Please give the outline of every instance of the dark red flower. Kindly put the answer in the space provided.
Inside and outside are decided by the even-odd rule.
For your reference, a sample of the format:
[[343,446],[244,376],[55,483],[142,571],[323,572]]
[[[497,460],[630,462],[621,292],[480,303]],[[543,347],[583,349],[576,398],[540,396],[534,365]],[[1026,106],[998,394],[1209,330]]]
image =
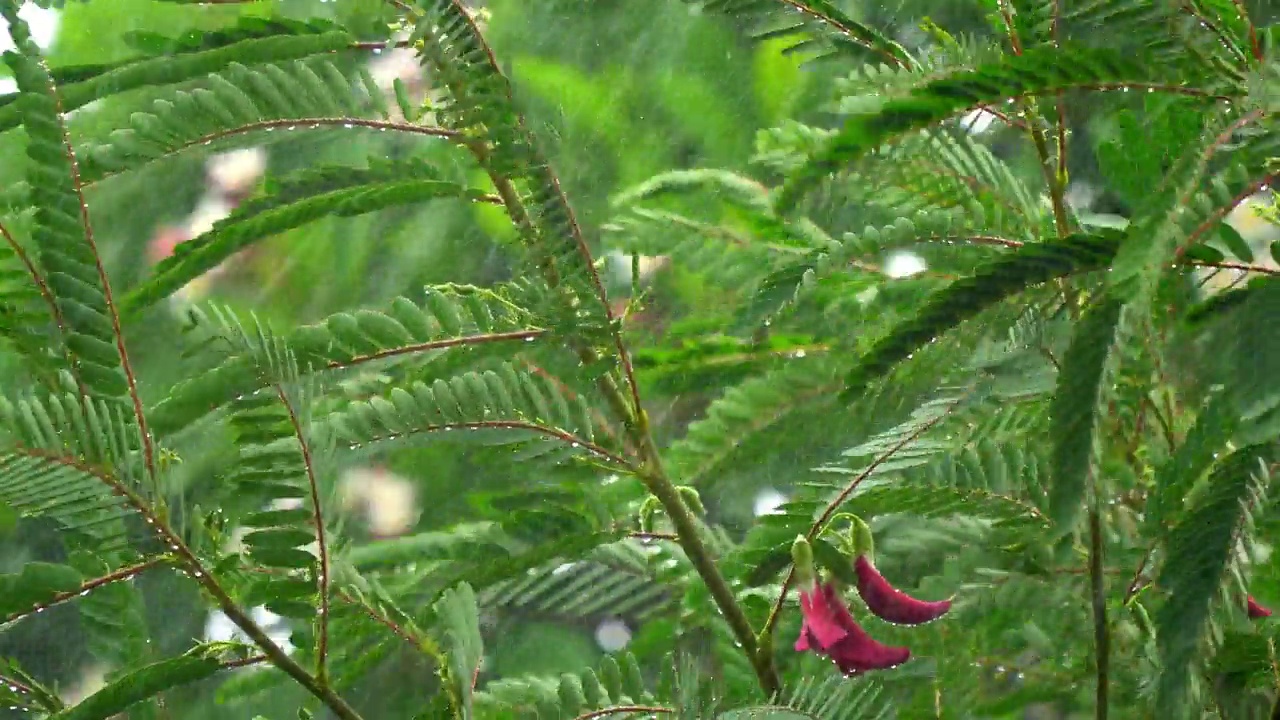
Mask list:
[[1247,596],[1247,614],[1250,619],[1258,619],[1268,617],[1272,615],[1272,611],[1256,602],[1252,596]]
[[799,592],[804,624],[794,649],[801,652],[810,650],[831,658],[844,674],[852,675],[871,670],[886,669],[905,663],[910,657],[909,648],[886,646],[867,635],[852,616],[832,583],[819,583],[815,581],[811,589]]
[[878,571],[866,555],[859,555],[855,561],[854,567],[858,580],[857,587],[860,595],[867,606],[876,616],[891,623],[907,625],[917,625],[933,621],[949,611],[952,603],[950,599],[937,601],[924,601],[916,599],[893,587]]

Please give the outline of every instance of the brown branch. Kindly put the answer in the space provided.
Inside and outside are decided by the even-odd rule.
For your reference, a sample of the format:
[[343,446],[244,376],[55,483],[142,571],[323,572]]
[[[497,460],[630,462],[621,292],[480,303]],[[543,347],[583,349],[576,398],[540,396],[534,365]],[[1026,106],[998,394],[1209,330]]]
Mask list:
[[671,533],[649,532],[631,532],[627,534],[629,538],[645,541],[661,540],[670,541],[678,541],[678,535]]
[[1251,273],[1274,275],[1280,275],[1280,268],[1274,268],[1265,266],[1234,262],[1225,261],[1221,262],[1207,262],[1195,261],[1188,264],[1195,266],[1215,268],[1216,269],[1228,269]]
[[[496,421],[485,421],[450,423],[423,426],[421,432],[451,431],[455,429],[480,430],[489,429],[522,429],[553,437],[576,447],[580,447],[590,453],[619,466],[620,469],[630,472],[636,470],[633,462],[569,432],[548,426],[524,421]],[[389,441],[406,437],[414,432],[392,433],[369,439],[372,442]]]
[[1005,113],[989,105],[981,105],[977,108],[992,115],[1008,126],[1014,127],[1025,131],[1028,129],[1026,125],[1023,121]]
[[1015,55],[1022,55],[1023,49],[1018,35],[1015,28],[1012,10],[1008,4],[1008,0],[998,0],[999,11],[1006,26],[1013,51]]
[[348,48],[354,50],[366,50],[381,51],[387,49],[403,49],[412,47],[412,41],[403,40],[401,41],[361,41],[352,43]]
[[572,720],[592,720],[614,714],[644,712],[660,714],[676,714],[676,710],[672,708],[661,707],[657,706],[644,706],[634,705],[632,706],[620,706],[593,711],[577,716]]
[[[1067,117],[1064,91],[1059,90],[1057,94],[1056,104],[1057,116],[1057,174],[1058,182],[1065,186],[1068,181],[1067,154]],[[1059,46],[1060,39],[1062,0],[1053,0],[1052,10],[1051,35],[1055,47]]]
[[[348,117],[309,117],[306,118],[265,120],[215,132],[184,143],[167,151],[165,155],[177,154],[188,149],[231,137],[258,131],[279,128],[302,129],[317,129],[323,127],[341,127],[386,130],[445,138],[461,144],[461,133],[443,128],[423,126],[397,122]],[[88,185],[90,186],[115,176],[120,172],[109,172]],[[493,196],[483,196],[483,202],[492,202]]]
[[1211,229],[1216,223],[1226,217],[1237,205],[1256,193],[1264,186],[1271,182],[1275,175],[1269,175],[1250,184],[1233,197],[1230,204],[1219,208],[1215,212],[1188,235],[1187,242],[1180,246],[1175,253],[1175,258],[1181,259],[1183,255],[1199,236]]
[[387,628],[395,635],[416,648],[420,649],[424,646],[421,639],[415,637],[400,625],[365,602],[339,590],[338,597],[349,604],[357,606],[362,610],[372,619]]
[[[701,577],[744,652],[752,662],[762,689],[771,697],[780,691],[780,682],[771,666],[763,666],[756,651],[757,641],[746,616],[704,544],[695,521],[677,490],[663,470],[661,456],[653,440],[628,352],[591,254],[571,206],[548,162],[538,154],[536,143],[518,112],[514,123],[532,154],[532,163],[546,172],[532,181],[549,184],[569,225],[569,231],[609,326],[609,332],[630,391],[630,404],[610,373],[601,375],[596,382],[614,414],[624,423],[645,465],[640,468],[625,464],[660,502],[680,537],[680,544]],[[538,240],[539,231],[534,226],[512,181],[497,171],[491,159],[491,147],[481,141],[465,143],[486,171],[504,202],[508,215],[528,240]],[[453,7],[464,19],[472,36],[482,50],[494,75],[502,75],[492,50],[459,0],[451,0]],[[551,287],[562,287],[562,281],[552,253],[542,256],[540,265]],[[570,343],[584,366],[594,364],[600,357],[589,343],[577,340]],[[507,84],[503,89],[512,108],[517,107]],[[463,95],[465,90],[454,83],[449,89],[455,95]],[[400,0],[388,0],[399,7],[407,9]]]
[[7,675],[0,675],[0,681],[16,693],[27,694],[32,694],[34,689],[22,682]]
[[330,581],[329,555],[318,483],[308,440],[293,406],[281,385],[276,385],[276,392],[287,413],[291,427],[298,443],[308,484],[316,535],[319,566],[317,582],[319,596],[317,644],[317,681],[322,685],[328,685],[327,665]]
[[119,569],[105,575],[83,582],[78,590],[56,593],[48,601],[40,603],[25,611],[12,613],[3,620],[4,624],[11,623],[59,604],[83,595],[108,584],[131,578],[153,568],[163,564],[168,560],[164,557],[155,557],[139,563]]
[[269,661],[269,659],[264,653],[252,656],[226,661],[222,663],[222,668],[233,668],[244,667]]
[[345,361],[332,361],[327,364],[327,369],[343,369],[364,363],[397,356],[453,347],[517,340],[531,340],[546,334],[547,330],[537,329],[484,334],[445,339],[403,346],[356,357]]

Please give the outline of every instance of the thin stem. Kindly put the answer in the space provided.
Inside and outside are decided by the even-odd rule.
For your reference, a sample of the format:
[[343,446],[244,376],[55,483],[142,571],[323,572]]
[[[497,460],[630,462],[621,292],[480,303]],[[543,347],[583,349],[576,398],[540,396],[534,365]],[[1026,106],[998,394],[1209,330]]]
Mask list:
[[773,666],[771,653],[760,653],[756,636],[743,610],[737,601],[731,588],[719,570],[699,531],[697,522],[663,468],[661,457],[652,438],[646,416],[642,414],[638,422],[629,425],[645,464],[638,475],[647,489],[661,504],[676,533],[680,545],[699,574],[742,649],[751,662],[761,688],[769,698],[776,697],[781,689],[781,683]]
[[[1057,127],[1057,174],[1058,182],[1065,187],[1068,181],[1067,158],[1067,123],[1065,97],[1065,93],[1061,90],[1056,93]],[[1052,11],[1051,34],[1055,47],[1059,46],[1061,20],[1062,0],[1053,0]]]
[[648,532],[639,531],[628,533],[629,538],[645,541],[661,540],[670,541],[678,541],[678,535],[672,533]]
[[277,396],[286,410],[292,430],[298,443],[308,484],[313,519],[316,536],[319,565],[317,580],[317,589],[319,596],[317,642],[316,649],[317,681],[322,685],[328,685],[327,670],[330,579],[329,553],[318,483],[308,441],[298,416],[283,387],[276,385]]
[[86,581],[76,590],[58,593],[54,595],[48,600],[33,606],[28,610],[11,614],[3,620],[4,625],[10,623],[53,606],[86,594],[98,588],[112,583],[131,578],[168,561],[164,556],[151,558],[145,561],[119,569],[110,573]]
[[1109,682],[1110,639],[1107,617],[1105,575],[1103,568],[1103,537],[1101,516],[1095,478],[1094,501],[1089,513],[1090,535],[1089,559],[1096,660],[1096,707],[1095,716],[1097,720],[1106,720],[1108,716],[1109,702],[1108,698]]
[[[1090,529],[1089,572],[1094,620],[1094,635],[1097,666],[1095,695],[1097,720],[1107,720],[1108,706],[1110,639],[1106,611],[1105,574],[1103,566],[1103,535],[1096,476],[1093,483],[1093,501],[1089,515]],[[1058,120],[1058,156],[1056,167],[1052,160],[1048,142],[1041,119],[1032,98],[1025,103],[1033,142],[1050,197],[1056,232],[1060,239],[1070,235],[1069,215],[1065,200],[1066,172],[1065,108],[1060,91],[1057,98]],[[1001,0],[1000,7],[1016,54],[1022,52],[1006,0]],[[1074,294],[1064,280],[1061,287],[1075,316]],[[1058,4],[1055,0],[1052,31],[1056,43],[1058,27]]]
[[[45,280],[41,277],[34,264],[22,246],[15,238],[4,224],[0,222],[0,234],[24,267],[45,302],[49,307],[52,316],[59,330],[65,333],[65,323],[60,310]],[[82,389],[82,393],[87,395],[87,391]]]
[[537,329],[484,334],[445,339],[397,347],[361,356],[357,356],[345,361],[332,361],[326,366],[330,369],[348,368],[360,364],[397,356],[460,346],[519,340],[528,341],[546,334],[547,330]]
[[[369,129],[385,130],[444,138],[459,143],[462,134],[445,128],[421,126],[405,123],[350,117],[309,117],[304,118],[264,120],[212,133],[181,144],[168,150],[165,155],[176,154],[188,149],[231,137],[262,130],[281,128],[358,127]],[[118,174],[118,172],[107,172],[87,185],[92,186]],[[492,199],[482,198],[481,201],[490,202]]]
[[1046,134],[1039,121],[1038,112],[1034,111],[1029,101],[1027,105],[1030,122],[1032,139],[1041,161],[1040,165],[1049,193],[1057,234],[1062,238],[1070,234],[1069,217],[1065,197],[1065,169],[1059,174],[1052,163]]
[[1242,64],[1247,64],[1249,58],[1237,46],[1233,37],[1226,32],[1213,18],[1207,16],[1196,8],[1193,2],[1186,1],[1182,5],[1182,10],[1188,14],[1196,18],[1200,25],[1213,33],[1224,48],[1238,61]]
[[661,707],[657,706],[645,706],[633,705],[631,706],[620,706],[593,711],[577,716],[572,720],[593,720],[615,714],[644,712],[662,714],[676,714],[676,710],[672,708]]
[[[615,464],[619,469],[629,472],[636,472],[635,463],[585,439],[566,431],[543,425],[522,421],[495,420],[489,421],[461,422],[426,426],[420,429],[425,432],[448,431],[459,429],[473,430],[494,429],[514,429],[527,430],[558,439],[567,444],[579,447],[602,459]],[[369,443],[401,438],[413,433],[405,432],[388,434],[369,439]]]
[[808,3],[795,0],[780,0],[782,4],[789,6],[793,12],[811,16],[836,29],[844,35],[847,40],[875,53],[890,65],[901,68],[909,68],[909,65],[900,58],[888,51],[860,40],[859,34],[835,19],[823,13]]
[[1247,9],[1244,4],[1243,0],[1232,0],[1237,10],[1247,26],[1252,54],[1257,61],[1262,62],[1266,59],[1259,40],[1255,24],[1249,14]]

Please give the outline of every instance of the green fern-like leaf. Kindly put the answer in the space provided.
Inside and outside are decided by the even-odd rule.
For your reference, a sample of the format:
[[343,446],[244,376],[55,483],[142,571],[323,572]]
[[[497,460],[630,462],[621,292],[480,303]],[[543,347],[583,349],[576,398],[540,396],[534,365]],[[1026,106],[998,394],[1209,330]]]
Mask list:
[[[53,80],[59,85],[63,111],[69,112],[106,97],[140,88],[176,84],[225,69],[232,62],[252,64],[279,62],[348,49],[355,40],[348,32],[328,21],[316,20],[305,22],[284,18],[242,17],[235,26],[215,31],[192,32],[173,39],[149,32],[134,32],[127,36],[133,46],[142,51],[142,55],[115,64],[62,67],[52,71]],[[0,133],[15,127],[22,121],[15,95],[0,97]]]
[[309,170],[285,179],[268,195],[245,203],[207,232],[177,246],[172,256],[162,261],[155,269],[153,277],[130,293],[121,304],[122,312],[135,313],[166,297],[254,242],[329,216],[347,217],[369,213],[389,207],[413,204],[444,197],[478,200],[483,194],[442,180],[433,167],[421,162],[376,162],[369,169],[346,168],[324,168]]
[[456,588],[447,591],[435,605],[435,611],[442,630],[447,640],[445,646],[450,662],[446,679],[456,700],[456,708],[461,720],[471,720],[473,713],[474,678],[479,669],[483,654],[483,647],[479,624],[478,608],[474,592],[469,584],[463,583]]
[[437,136],[445,134],[437,129],[389,124],[389,112],[380,94],[369,94],[367,88],[374,85],[364,69],[342,71],[322,55],[285,63],[252,68],[237,62],[230,63],[224,71],[208,75],[201,87],[182,91],[154,103],[151,113],[137,112],[130,117],[130,127],[113,131],[106,143],[88,145],[80,150],[83,182],[90,183],[193,148],[226,145],[246,134],[258,134],[260,141],[295,131],[335,128],[343,129],[395,127],[401,131]]
[[425,433],[444,433],[444,437],[490,444],[524,443],[522,457],[539,457],[554,462],[585,454],[596,461],[626,466],[628,461],[598,443],[617,444],[611,436],[597,435],[599,413],[582,394],[571,394],[555,379],[516,368],[513,364],[504,362],[487,371],[473,371],[431,382],[418,381],[405,388],[397,387],[385,395],[351,403],[327,419],[339,438],[355,448],[371,443],[413,439]]
[[778,38],[795,39],[786,51],[813,53],[820,55],[836,53],[861,59],[887,62],[896,66],[911,67],[916,63],[907,50],[877,30],[849,17],[834,3],[824,0],[712,0],[703,4],[707,10],[750,21],[754,27],[753,36],[759,40]]
[[6,0],[0,6],[18,50],[4,54],[25,100],[18,105],[28,137],[27,153],[31,166],[27,176],[37,211],[33,242],[40,250],[40,258],[57,310],[56,320],[63,329],[65,346],[76,376],[85,391],[99,397],[122,398],[130,389],[121,363],[127,362],[106,277],[88,222],[88,208],[81,188],[81,178],[63,120],[60,101],[48,71],[30,35],[29,27],[18,16],[16,3]]
[[860,394],[868,383],[950,328],[1032,285],[1074,273],[1093,271],[1105,266],[1117,250],[1122,234],[1108,231],[1095,234],[1078,234],[1063,239],[1025,245],[979,269],[973,277],[960,280],[941,290],[911,320],[896,328],[874,346],[848,375],[842,399],[848,400]]
[[[547,334],[534,317],[497,291],[451,285],[430,288],[420,303],[397,297],[385,311],[362,310],[338,313],[317,324],[300,327],[284,335],[282,341],[296,359],[300,376],[324,371],[407,361],[424,362],[448,353],[466,355],[467,361],[476,361],[473,348],[531,341]],[[193,377],[177,385],[168,396],[149,411],[148,416],[157,432],[172,433],[185,428],[236,398],[264,387],[252,357],[241,353],[223,361],[208,372]],[[195,329],[217,325],[203,312],[189,310]]]
[[776,198],[775,205],[780,213],[789,213],[804,194],[823,178],[894,137],[932,125],[956,114],[986,104],[1027,95],[1079,88],[1114,87],[1143,84],[1158,85],[1170,79],[1142,61],[1119,52],[1070,47],[1052,48],[1027,48],[1022,54],[1007,56],[999,63],[957,73],[931,81],[913,92],[909,98],[885,102],[876,112],[853,117],[826,144],[824,148],[790,179]]
[[221,666],[217,659],[196,650],[186,655],[138,668],[99,690],[78,704],[52,716],[49,720],[106,720],[168,689],[187,684],[209,677],[218,671]]
[[1083,507],[1085,494],[1095,471],[1100,429],[1100,416],[1106,416],[1113,354],[1124,304],[1113,298],[1103,296],[1081,319],[1065,356],[1051,412],[1054,447],[1054,476],[1050,500],[1052,516],[1061,533],[1071,532]]
[[1157,703],[1162,713],[1174,718],[1190,718],[1193,705],[1189,700],[1193,689],[1192,676],[1196,669],[1209,619],[1210,604],[1219,591],[1236,546],[1250,530],[1253,514],[1265,500],[1265,484],[1269,464],[1276,460],[1273,444],[1243,447],[1220,461],[1208,480],[1203,493],[1187,517],[1171,529],[1165,537],[1165,558],[1156,581],[1168,597],[1154,619],[1162,669],[1157,688]]

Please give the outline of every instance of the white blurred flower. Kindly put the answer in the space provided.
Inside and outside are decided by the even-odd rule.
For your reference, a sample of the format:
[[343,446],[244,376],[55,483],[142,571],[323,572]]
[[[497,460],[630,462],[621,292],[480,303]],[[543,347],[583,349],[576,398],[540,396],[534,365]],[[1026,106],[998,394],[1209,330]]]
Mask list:
[[232,208],[236,198],[242,197],[248,193],[264,174],[267,166],[267,153],[261,146],[234,150],[214,155],[208,158],[206,167],[210,189],[212,194],[232,199]]
[[632,636],[630,629],[623,621],[616,619],[607,619],[598,625],[595,632],[595,639],[600,648],[608,653],[616,652],[626,647]]
[[787,501],[786,496],[772,488],[766,488],[758,492],[754,500],[754,514],[757,516],[769,515],[775,513],[780,506]]
[[91,662],[81,673],[77,681],[58,694],[67,706],[77,705],[89,696],[97,692],[106,686],[106,677],[109,667],[99,662]]
[[356,510],[362,513],[371,533],[379,537],[394,537],[411,530],[416,523],[420,513],[416,495],[416,487],[411,481],[380,468],[355,468],[347,471],[339,482],[340,505],[347,511]]
[[[28,1],[19,8],[18,16],[29,25],[33,41],[42,49],[48,48],[56,36],[60,22],[59,11],[54,9],[43,9]],[[15,47],[10,34],[7,21],[0,19],[0,52],[11,50]]]
[[884,267],[885,274],[894,279],[909,277],[925,271],[928,267],[923,258],[912,252],[900,251],[890,255]]

